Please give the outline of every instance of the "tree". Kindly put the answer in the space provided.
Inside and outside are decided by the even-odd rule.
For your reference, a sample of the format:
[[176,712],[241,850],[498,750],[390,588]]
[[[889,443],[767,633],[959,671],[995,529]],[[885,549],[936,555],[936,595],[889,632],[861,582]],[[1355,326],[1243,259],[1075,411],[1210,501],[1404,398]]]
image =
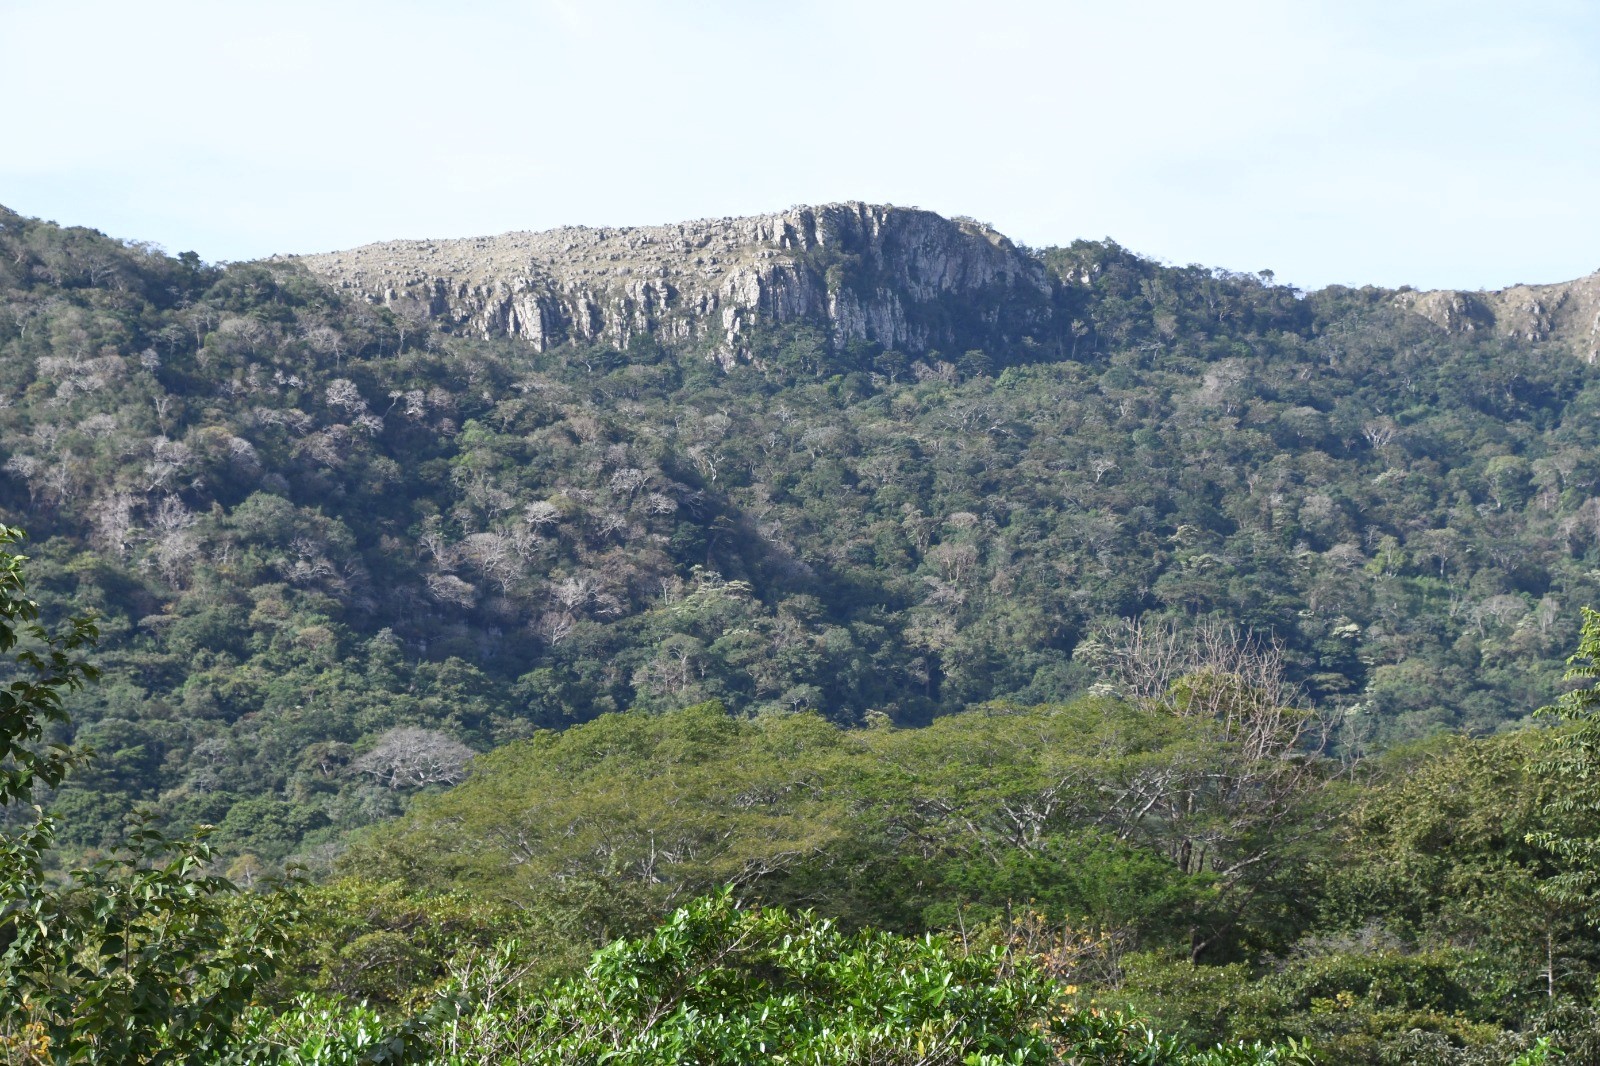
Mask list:
[[1270,891],[1304,842],[1327,821],[1314,802],[1330,773],[1321,755],[1328,735],[1320,717],[1299,704],[1299,693],[1286,679],[1281,648],[1257,641],[1229,625],[1207,622],[1189,629],[1130,621],[1105,636],[1091,654],[1102,661],[1113,688],[1140,708],[1183,721],[1200,744],[1155,760],[1116,789],[1112,803],[1126,833],[1162,850],[1183,874],[1210,879],[1216,895],[1211,913],[1196,915],[1190,938],[1190,959],[1197,959],[1242,922],[1249,908]]
[[1600,613],[1585,606],[1578,650],[1569,660],[1565,679],[1595,681],[1588,687],[1574,689],[1562,695],[1555,704],[1539,709],[1537,715],[1558,718],[1571,726],[1555,739],[1553,755],[1535,768],[1550,777],[1552,785],[1542,811],[1553,826],[1528,835],[1529,841],[1551,853],[1563,866],[1562,871],[1541,884],[1541,890],[1558,901],[1570,903],[1592,903],[1600,898]]
[[467,764],[475,754],[469,747],[440,732],[416,727],[399,727],[386,732],[371,750],[355,759],[351,768],[392,789],[418,788],[434,784],[455,784],[465,778]]
[[459,1063],[523,1062],[535,1066],[610,1061],[652,1066],[691,1062],[715,1066],[771,1061],[837,1066],[849,1064],[1015,1066],[1071,1062],[1310,1066],[1299,1047],[1232,1046],[1198,1051],[1180,1037],[1162,1037],[1130,1019],[1062,1007],[1061,987],[1023,958],[938,938],[910,938],[874,931],[849,934],[811,912],[742,908],[726,888],[682,907],[646,937],[617,941],[600,951],[584,975],[531,997],[516,994],[517,972],[503,953],[464,973],[453,992],[473,1008],[428,1034],[433,1045]]
[[221,1052],[260,980],[270,975],[293,895],[250,897],[237,912],[228,905],[232,883],[203,873],[213,854],[201,838],[172,839],[143,821],[130,832],[120,854],[70,874],[64,884],[48,876],[46,861],[56,826],[34,801],[36,789],[58,786],[90,752],[44,741],[48,725],[68,725],[63,698],[95,678],[96,670],[76,656],[99,636],[92,617],[76,616],[52,633],[38,623],[38,605],[27,597],[21,556],[4,549],[23,534],[0,525],[0,653],[10,657],[6,673],[16,678],[0,692],[0,805],[19,827],[0,833],[0,1049],[43,1062],[45,1052],[57,1062],[121,1064],[209,1062]]

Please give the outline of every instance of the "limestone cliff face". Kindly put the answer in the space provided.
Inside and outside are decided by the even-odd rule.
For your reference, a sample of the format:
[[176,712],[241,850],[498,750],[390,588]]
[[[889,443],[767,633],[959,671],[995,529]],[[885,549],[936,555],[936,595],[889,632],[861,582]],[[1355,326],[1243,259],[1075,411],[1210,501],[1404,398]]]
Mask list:
[[1509,338],[1532,342],[1551,341],[1565,345],[1590,363],[1600,360],[1600,272],[1573,281],[1542,285],[1520,285],[1489,292],[1467,292],[1452,290],[1400,293],[1395,301],[1451,332],[1487,331]]
[[827,327],[837,342],[872,341],[913,354],[1014,338],[1045,322],[1052,287],[1043,266],[986,225],[910,209],[845,202],[749,218],[705,220],[665,226],[602,228],[575,227],[471,239],[394,241],[300,258],[304,265],[336,286],[404,313],[432,317],[453,331],[484,337],[512,336],[543,350],[569,339],[625,345],[634,334],[650,333],[667,342],[708,338],[719,359],[732,360],[744,352],[744,336],[752,325],[809,321]]

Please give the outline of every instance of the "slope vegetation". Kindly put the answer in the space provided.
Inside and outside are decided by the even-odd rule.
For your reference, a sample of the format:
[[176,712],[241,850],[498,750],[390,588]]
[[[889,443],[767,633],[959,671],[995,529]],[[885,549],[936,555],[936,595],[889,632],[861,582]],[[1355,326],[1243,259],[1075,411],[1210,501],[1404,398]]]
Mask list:
[[[1576,607],[1600,599],[1600,398],[1595,371],[1563,336],[1445,328],[1417,310],[1415,294],[1338,288],[1303,295],[1260,276],[1160,265],[1103,242],[1029,253],[976,225],[857,205],[757,220],[726,224],[738,270],[789,272],[793,306],[737,296],[699,312],[683,252],[656,242],[665,311],[614,316],[616,288],[583,288],[578,258],[528,283],[571,313],[565,293],[587,292],[600,326],[529,334],[472,318],[471,306],[326,282],[297,261],[216,266],[6,213],[0,223],[0,520],[28,528],[46,607],[93,605],[105,615],[104,684],[73,709],[79,737],[102,753],[93,773],[56,797],[79,848],[99,847],[131,804],[155,799],[174,823],[217,822],[221,847],[247,863],[329,854],[347,829],[398,812],[412,792],[459,780],[469,752],[625,708],[662,712],[716,698],[738,715],[816,709],[834,721],[918,724],[990,699],[1061,701],[1098,681],[1100,633],[1122,618],[1226,619],[1282,643],[1292,675],[1341,720],[1340,742],[1352,749],[1450,730],[1497,731],[1548,700],[1576,631]],[[415,283],[438,295],[438,270]]]

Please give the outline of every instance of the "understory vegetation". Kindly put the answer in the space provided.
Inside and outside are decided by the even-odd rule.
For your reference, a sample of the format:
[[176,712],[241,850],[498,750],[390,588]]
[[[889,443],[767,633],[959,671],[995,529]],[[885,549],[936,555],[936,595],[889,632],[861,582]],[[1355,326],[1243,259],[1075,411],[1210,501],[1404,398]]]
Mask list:
[[[1600,1063],[1600,792],[1600,615],[1600,372],[1553,344],[1440,329],[1374,288],[1298,293],[1261,276],[1158,265],[1104,241],[1036,253],[1055,279],[1050,329],[990,351],[900,353],[800,324],[754,328],[739,361],[653,341],[550,349],[444,335],[425,319],[344,298],[287,261],[220,266],[0,212],[0,652],[0,1049],[20,1063],[746,1063]],[[14,525],[30,532],[24,584]]]

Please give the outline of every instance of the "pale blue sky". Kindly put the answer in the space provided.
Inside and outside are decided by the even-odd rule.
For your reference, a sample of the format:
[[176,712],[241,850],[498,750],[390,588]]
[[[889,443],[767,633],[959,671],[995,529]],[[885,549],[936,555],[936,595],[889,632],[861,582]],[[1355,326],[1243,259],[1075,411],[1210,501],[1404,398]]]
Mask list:
[[1290,2],[941,2],[542,0],[274,0],[0,0],[0,92],[8,104],[0,150],[0,202],[22,212],[224,259],[337,248],[386,238],[464,236],[569,224],[638,224],[775,210],[794,204],[860,198],[975,216],[1034,246],[1105,235],[1159,259],[1275,272],[1304,288],[1334,282],[1469,288],[1568,279],[1600,266],[1600,3],[1566,2]]

